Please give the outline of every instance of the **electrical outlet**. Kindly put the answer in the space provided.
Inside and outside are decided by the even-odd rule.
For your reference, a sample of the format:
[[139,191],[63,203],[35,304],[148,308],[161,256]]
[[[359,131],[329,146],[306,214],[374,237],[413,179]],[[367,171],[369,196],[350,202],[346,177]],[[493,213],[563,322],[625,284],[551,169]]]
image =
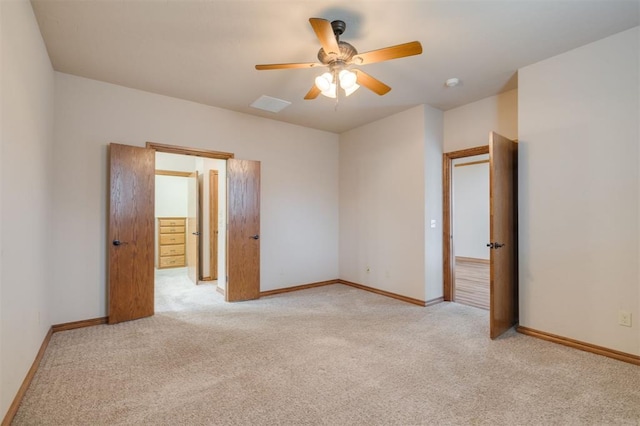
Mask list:
[[631,313],[627,311],[621,310],[619,310],[618,315],[618,319],[619,325],[624,326],[630,327],[632,326],[631,321]]

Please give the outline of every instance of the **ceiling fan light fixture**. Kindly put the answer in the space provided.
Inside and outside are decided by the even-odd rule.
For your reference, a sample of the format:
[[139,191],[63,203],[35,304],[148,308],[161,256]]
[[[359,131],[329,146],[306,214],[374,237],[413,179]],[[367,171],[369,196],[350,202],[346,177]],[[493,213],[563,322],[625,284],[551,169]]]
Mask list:
[[[324,92],[330,90],[333,83],[333,76],[328,72],[327,72],[317,77],[316,76],[315,83],[317,88],[322,92]],[[335,93],[335,88],[334,91]]]
[[346,96],[350,96],[353,93],[360,87],[358,84],[354,83],[350,88],[343,88]]
[[351,71],[344,69],[342,70],[341,70],[339,74],[340,86],[346,91],[351,88],[356,84],[357,77],[356,74]]
[[336,90],[337,88],[335,83],[330,83],[330,85],[328,89],[321,92],[321,94],[327,97],[332,98],[336,98]]

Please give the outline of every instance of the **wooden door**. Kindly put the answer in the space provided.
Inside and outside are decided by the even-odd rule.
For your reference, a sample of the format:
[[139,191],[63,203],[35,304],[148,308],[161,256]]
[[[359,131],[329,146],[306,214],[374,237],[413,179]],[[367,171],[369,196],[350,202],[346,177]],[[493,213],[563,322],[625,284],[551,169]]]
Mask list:
[[219,205],[218,200],[219,195],[218,190],[218,176],[219,174],[217,170],[210,170],[209,183],[209,225],[210,233],[209,237],[210,251],[210,277],[214,280],[218,280],[218,247],[219,229],[218,218],[219,214],[218,209]]
[[154,315],[154,194],[155,172],[155,150],[111,143],[109,147],[110,179],[110,213],[108,234],[109,254],[108,286],[109,290],[108,303],[109,307],[108,322],[112,324]]
[[186,260],[188,277],[194,284],[198,284],[200,275],[199,270],[200,245],[199,242],[200,238],[199,225],[199,206],[198,173],[196,170],[188,178],[188,196],[187,223]]
[[518,316],[517,237],[517,143],[491,131],[489,144],[490,156],[490,304],[490,336],[493,340],[512,327],[517,321]]
[[256,161],[229,159],[227,163],[227,266],[228,280],[226,286],[225,297],[228,302],[255,299],[259,298],[260,290],[260,162]]

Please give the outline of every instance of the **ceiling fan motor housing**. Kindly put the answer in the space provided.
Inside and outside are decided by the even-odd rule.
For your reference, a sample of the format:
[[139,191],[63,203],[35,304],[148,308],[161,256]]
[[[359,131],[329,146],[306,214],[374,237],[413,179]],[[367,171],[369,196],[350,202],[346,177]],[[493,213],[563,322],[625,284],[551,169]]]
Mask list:
[[337,55],[333,54],[327,54],[323,48],[320,49],[317,56],[319,61],[323,64],[328,65],[332,64],[334,62],[340,61],[344,63],[349,63],[353,56],[357,55],[357,50],[350,44],[346,42],[340,41],[338,42],[339,52]]
[[335,66],[348,64],[351,60],[353,56],[357,55],[357,50],[351,44],[339,40],[340,35],[342,35],[346,28],[346,23],[341,20],[335,20],[330,23],[338,44],[339,52],[326,52],[322,47],[319,51],[317,57],[320,62],[325,65]]

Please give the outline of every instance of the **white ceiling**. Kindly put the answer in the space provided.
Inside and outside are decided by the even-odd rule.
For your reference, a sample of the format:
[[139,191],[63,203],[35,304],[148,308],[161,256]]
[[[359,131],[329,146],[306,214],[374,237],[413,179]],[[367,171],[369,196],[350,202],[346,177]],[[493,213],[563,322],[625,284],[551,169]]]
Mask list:
[[[188,0],[31,0],[54,70],[232,110],[338,133],[348,130],[419,104],[426,104],[446,110],[517,87],[516,73],[519,68],[638,25],[640,0],[500,0],[362,1]],[[302,100],[323,68],[257,71],[254,64],[315,61],[320,46],[308,21],[310,17],[344,20],[348,26],[341,38],[363,52],[416,40],[422,43],[423,55],[362,66],[363,70],[392,87],[392,91],[381,97],[363,87],[348,98],[341,99],[336,109],[335,101],[321,96],[311,101]],[[290,106],[275,115],[248,106],[262,94],[293,102]],[[444,81],[451,77],[458,77],[463,83],[456,88],[445,88]]]

